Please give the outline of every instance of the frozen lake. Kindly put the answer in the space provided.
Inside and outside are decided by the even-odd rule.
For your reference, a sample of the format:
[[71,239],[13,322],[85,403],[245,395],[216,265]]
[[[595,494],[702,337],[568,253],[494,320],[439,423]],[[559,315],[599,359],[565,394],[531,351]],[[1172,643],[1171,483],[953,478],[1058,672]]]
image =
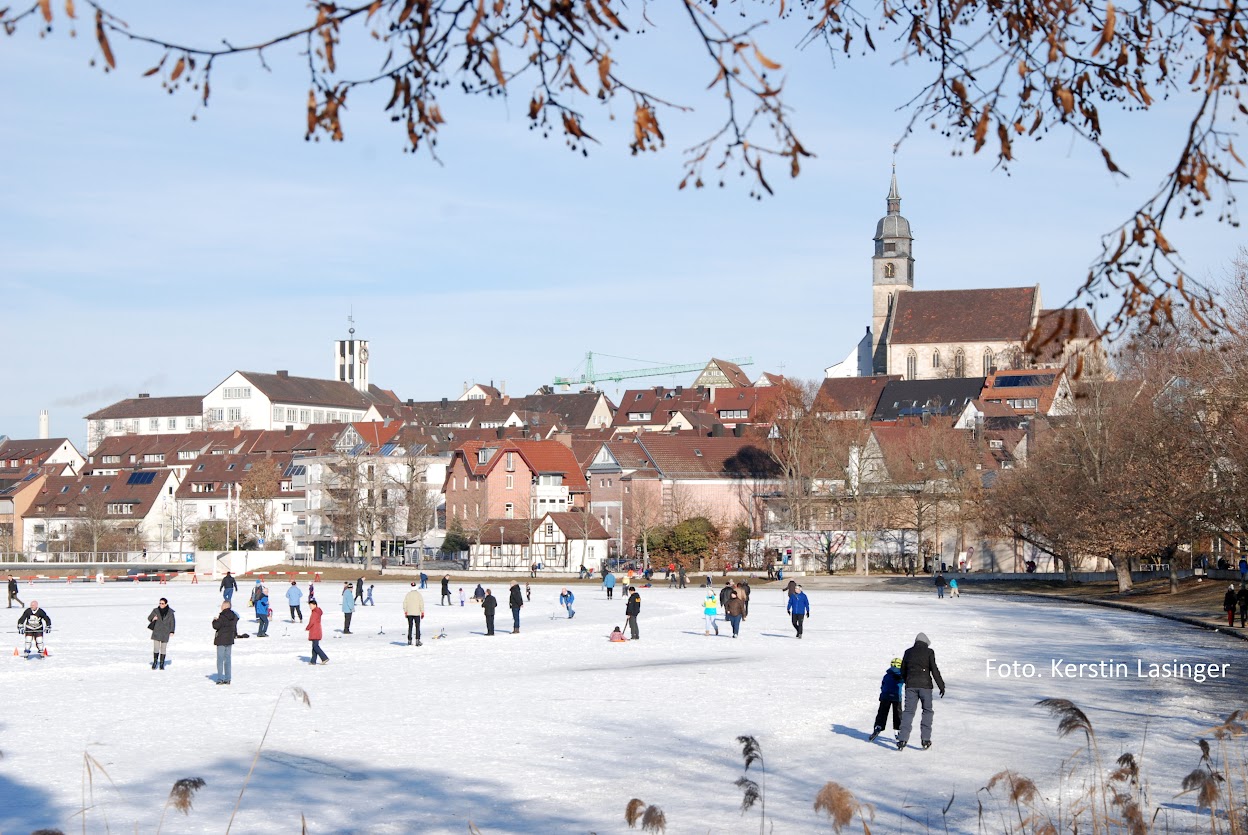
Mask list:
[[[511,635],[505,588],[496,587],[499,634],[487,639],[478,607],[439,607],[436,584],[425,590],[424,647],[407,647],[401,606],[407,583],[376,586],[376,606],[357,610],[351,635],[341,636],[340,585],[317,584],[325,612],[327,666],[308,666],[309,641],[280,604],[268,638],[241,640],[234,647],[232,686],[214,686],[215,655],[210,624],[221,599],[213,585],[22,585],[23,600],[35,596],[55,621],[47,659],[0,658],[0,832],[21,834],[44,826],[82,832],[84,752],[102,765],[113,784],[97,773],[86,831],[154,832],[169,788],[179,777],[205,779],[189,817],[170,810],[165,832],[223,832],[274,705],[281,701],[234,826],[236,833],[298,833],[302,813],[311,832],[464,833],[470,820],[485,833],[627,833],[622,811],[633,796],[664,809],[670,834],[758,832],[758,808],[740,815],[741,733],[758,737],[766,763],[766,812],[777,834],[831,830],[812,808],[815,793],[833,779],[876,807],[875,833],[976,832],[978,790],[1005,767],[1030,777],[1052,798],[1060,764],[1083,740],[1056,738],[1056,721],[1033,703],[1044,697],[1069,698],[1089,714],[1106,762],[1129,750],[1142,758],[1152,801],[1178,832],[1195,824],[1190,795],[1175,799],[1181,778],[1199,762],[1196,739],[1243,702],[1248,673],[1243,642],[1154,618],[1103,609],[968,594],[957,600],[877,592],[808,591],[814,612],[802,641],[794,640],[781,589],[755,589],[741,639],[703,636],[702,589],[642,589],[641,642],[611,644],[610,627],[623,624],[623,599],[608,601],[598,586],[575,585],[577,618],[568,621],[556,602],[558,586],[535,585],[518,635]],[[882,673],[921,630],[929,635],[949,691],[937,704],[932,749],[896,751],[890,732],[868,743]],[[153,671],[145,617],[161,596],[168,597],[179,621],[165,672]],[[1228,679],[1139,678],[1137,661],[1228,664]],[[1053,660],[1071,663],[1125,662],[1129,676],[1053,678]],[[990,661],[1036,665],[1035,678],[990,675]],[[255,633],[244,580],[237,598],[244,631]],[[308,691],[311,708],[281,693],[291,684]],[[279,603],[285,583],[270,585]]]

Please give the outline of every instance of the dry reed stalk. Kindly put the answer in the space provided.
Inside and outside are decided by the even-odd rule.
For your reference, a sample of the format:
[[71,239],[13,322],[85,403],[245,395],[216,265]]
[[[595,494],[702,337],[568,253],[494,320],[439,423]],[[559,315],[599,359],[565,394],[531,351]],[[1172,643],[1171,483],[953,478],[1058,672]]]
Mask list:
[[251,765],[241,788],[240,793],[227,824],[226,835],[230,832],[246,789],[253,774],[265,741],[276,715],[277,710],[281,703],[283,694],[284,696],[288,690],[294,699],[302,701],[304,705],[310,708],[310,699],[306,691],[296,686],[290,686],[280,692],[253,758]]

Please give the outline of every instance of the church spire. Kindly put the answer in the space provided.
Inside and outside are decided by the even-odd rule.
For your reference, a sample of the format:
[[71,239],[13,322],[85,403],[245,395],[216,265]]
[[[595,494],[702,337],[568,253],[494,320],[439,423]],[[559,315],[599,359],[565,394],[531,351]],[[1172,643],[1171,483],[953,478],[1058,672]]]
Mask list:
[[897,184],[895,161],[892,166],[892,174],[890,190],[887,199],[888,215],[900,215],[900,204],[901,200]]

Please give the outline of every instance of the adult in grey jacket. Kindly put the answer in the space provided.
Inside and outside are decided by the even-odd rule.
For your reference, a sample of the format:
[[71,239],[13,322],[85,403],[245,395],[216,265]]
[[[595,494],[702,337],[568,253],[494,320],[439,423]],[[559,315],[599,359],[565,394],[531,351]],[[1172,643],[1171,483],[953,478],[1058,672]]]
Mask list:
[[236,634],[239,618],[232,610],[230,600],[222,601],[220,613],[211,623],[215,633],[214,642],[217,654],[217,685],[229,685],[232,678],[232,649]]
[[167,646],[169,640],[175,633],[175,618],[174,611],[169,607],[167,599],[162,597],[157,605],[148,616],[148,624],[153,642],[153,652],[152,669],[164,669]]
[[930,647],[930,641],[924,633],[918,633],[914,645],[903,654],[901,673],[906,688],[905,705],[897,743],[899,751],[907,747],[917,706],[922,703],[921,736],[922,748],[930,748],[933,719],[932,696],[933,682],[937,688],[942,699],[945,693],[945,684],[938,668],[934,652]]

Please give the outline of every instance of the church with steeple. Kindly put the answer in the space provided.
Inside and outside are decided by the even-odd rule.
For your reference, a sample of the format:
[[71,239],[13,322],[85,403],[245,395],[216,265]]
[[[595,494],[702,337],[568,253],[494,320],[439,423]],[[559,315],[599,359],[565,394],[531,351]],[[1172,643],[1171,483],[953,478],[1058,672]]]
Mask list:
[[[915,290],[914,239],[909,221],[901,213],[901,198],[894,165],[887,201],[887,212],[876,224],[872,262],[872,320],[868,333],[846,360],[826,369],[827,377],[897,375],[908,380],[987,376],[997,369],[1068,366],[1083,356],[1086,372],[1104,368],[1104,355],[1096,338],[1098,329],[1086,309],[1043,309],[1039,286],[966,290]],[[1026,347],[1033,332],[1041,335],[1046,343],[1036,355],[1029,354]]]

